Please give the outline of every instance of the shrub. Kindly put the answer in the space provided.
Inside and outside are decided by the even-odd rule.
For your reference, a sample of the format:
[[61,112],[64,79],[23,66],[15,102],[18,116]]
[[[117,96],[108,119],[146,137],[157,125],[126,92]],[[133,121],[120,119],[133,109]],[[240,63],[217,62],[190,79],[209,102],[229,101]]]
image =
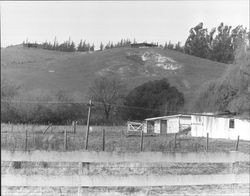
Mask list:
[[170,86],[167,79],[161,79],[163,80],[158,80],[147,82],[139,86],[134,89],[126,96],[124,105],[128,108],[124,112],[124,119],[142,120],[146,118],[146,117],[150,117],[170,114],[171,113],[177,113],[180,108],[184,105],[184,97],[182,93],[178,91],[175,87]]
[[12,163],[12,167],[15,169],[21,169],[22,167],[22,163],[19,161],[15,161]]
[[48,163],[46,162],[41,162],[43,168],[48,168]]

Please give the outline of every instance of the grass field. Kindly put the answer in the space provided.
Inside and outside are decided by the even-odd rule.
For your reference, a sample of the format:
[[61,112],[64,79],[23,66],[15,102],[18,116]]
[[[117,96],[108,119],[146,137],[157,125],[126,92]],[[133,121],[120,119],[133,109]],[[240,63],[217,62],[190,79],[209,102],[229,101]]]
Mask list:
[[[65,151],[65,142],[64,131],[67,130],[67,151],[84,150],[85,148],[86,126],[77,126],[76,133],[74,135],[72,126],[54,126],[48,129],[47,127],[49,126],[15,125],[1,124],[1,148],[11,150],[25,150],[25,145],[26,131],[27,129],[27,150],[42,150]],[[102,130],[105,129],[105,151],[132,152],[136,152],[140,151],[141,139],[139,135],[135,136],[128,136],[126,133],[126,126],[92,126],[90,130],[88,150],[93,151],[102,151],[102,143],[103,139],[102,134]],[[177,136],[176,147],[174,149],[174,134],[165,135],[145,136],[143,139],[143,151],[177,152],[206,152],[206,138],[197,138],[186,136]],[[223,139],[209,139],[209,152],[228,151],[235,151],[236,141]],[[240,140],[239,145],[239,151],[246,153],[249,153],[250,146],[250,142]],[[44,135],[44,131],[47,129],[47,131]]]
[[[230,196],[234,195],[241,196],[248,196],[249,184],[235,184],[233,185],[229,184],[219,185],[212,185],[180,186],[174,186],[152,187],[93,187],[81,187],[81,191],[82,195],[97,196],[95,195],[102,196],[112,195],[119,196],[136,196],[140,195],[155,196],[155,195],[162,196],[168,195],[177,196],[183,195],[188,196],[201,196],[199,195],[210,196],[212,195],[217,196]],[[52,196],[56,193],[60,193],[60,195],[78,195],[79,187],[44,187],[43,190],[43,195]],[[3,187],[3,191],[9,193],[19,193],[19,195],[31,195],[30,193],[34,193],[32,195],[40,195],[41,187],[15,187],[9,188]]]

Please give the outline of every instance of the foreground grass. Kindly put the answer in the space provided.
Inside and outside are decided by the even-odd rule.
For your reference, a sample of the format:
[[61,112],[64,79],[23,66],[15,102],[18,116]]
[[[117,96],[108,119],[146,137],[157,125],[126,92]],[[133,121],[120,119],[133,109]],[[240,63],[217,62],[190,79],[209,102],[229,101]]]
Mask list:
[[[15,125],[1,124],[1,148],[5,150],[26,150],[41,150],[66,151],[84,150],[85,148],[86,126],[78,126],[74,135],[72,126],[55,126],[48,128],[48,126],[28,125]],[[106,132],[105,137],[105,151],[132,152],[140,152],[140,143],[141,139],[140,136],[128,136],[126,133],[126,126],[93,126],[90,130],[88,150],[93,151],[102,151],[103,142],[102,131],[104,128]],[[144,136],[143,141],[143,151],[175,152],[206,152],[206,138],[197,138],[186,136],[177,136],[176,147],[174,145],[174,135],[169,134],[167,135]],[[221,151],[226,152],[235,150],[236,141],[221,139],[209,139],[209,152],[219,152]],[[246,153],[250,153],[250,142],[240,140],[239,145],[239,151]],[[65,138],[64,131],[67,131],[67,149],[65,149]],[[25,145],[26,131],[27,129],[27,146]],[[47,129],[46,133],[43,132]]]

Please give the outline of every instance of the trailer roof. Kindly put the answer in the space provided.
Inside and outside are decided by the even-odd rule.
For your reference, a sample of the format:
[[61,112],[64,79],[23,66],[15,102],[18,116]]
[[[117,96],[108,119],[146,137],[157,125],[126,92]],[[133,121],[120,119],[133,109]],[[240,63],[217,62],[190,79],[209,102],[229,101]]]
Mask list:
[[180,114],[176,115],[162,116],[158,117],[146,118],[145,121],[163,120],[166,120],[170,118],[176,118],[180,117],[187,118],[191,118],[192,115],[197,116],[205,116],[209,117],[226,118],[237,119],[248,120],[249,122],[250,118],[250,117],[235,115],[223,115],[212,113],[191,113],[189,114]]
[[174,115],[166,116],[156,117],[144,119],[147,121],[162,120],[172,118],[178,117],[191,118],[191,115],[187,115],[179,114],[178,115]]

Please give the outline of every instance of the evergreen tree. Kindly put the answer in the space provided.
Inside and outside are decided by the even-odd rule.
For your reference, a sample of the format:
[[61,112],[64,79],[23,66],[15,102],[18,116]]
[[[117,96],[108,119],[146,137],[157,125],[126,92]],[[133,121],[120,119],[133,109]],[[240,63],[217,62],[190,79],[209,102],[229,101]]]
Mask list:
[[182,49],[181,45],[179,41],[176,45],[175,43],[175,48],[174,49],[178,51],[183,52],[183,47]]
[[234,30],[231,26],[225,25],[222,22],[217,28],[213,28],[209,34],[207,30],[203,28],[203,23],[199,23],[199,24],[190,30],[190,34],[185,44],[184,49],[185,53],[193,55],[204,58],[206,58],[220,62],[227,63],[232,63],[235,59],[235,53],[239,45],[245,41],[247,34],[246,28],[239,24]]
[[202,22],[195,26],[195,27],[190,29],[190,34],[187,40],[186,41],[184,51],[185,49],[185,53],[193,55],[204,58],[207,58],[209,55],[209,48],[208,41],[209,37],[206,29],[203,28],[203,24]]
[[110,49],[110,40],[105,47],[105,49]]
[[91,47],[90,46],[90,51],[94,51],[95,46],[94,45],[93,43]]
[[54,41],[52,48],[53,50],[57,50],[58,48],[58,43],[56,38],[55,36]]
[[83,43],[82,39],[81,39],[79,44],[78,45],[77,49],[78,51],[82,51]]
[[101,41],[100,47],[100,51],[103,51],[104,47],[103,43]]
[[212,48],[211,52],[210,59],[226,63],[232,63],[234,60],[235,52],[239,45],[245,40],[246,30],[242,26],[238,26],[231,31],[231,26],[224,25],[222,22],[217,29],[218,32],[212,42]]
[[173,49],[174,47],[174,45],[170,42],[172,41],[169,41],[167,47],[169,49]]

